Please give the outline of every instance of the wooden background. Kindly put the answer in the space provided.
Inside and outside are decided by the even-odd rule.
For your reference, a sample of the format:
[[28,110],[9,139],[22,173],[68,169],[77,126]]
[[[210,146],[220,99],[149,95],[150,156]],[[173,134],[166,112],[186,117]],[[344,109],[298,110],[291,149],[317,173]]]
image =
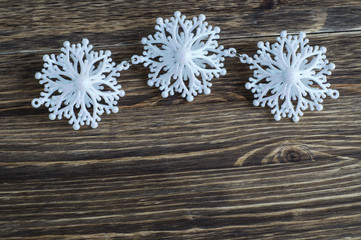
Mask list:
[[[320,0],[250,0],[128,1],[97,1],[37,0],[0,0],[0,239],[64,239],[297,239],[361,239],[361,108],[361,1]],[[254,54],[259,40],[274,42],[277,35],[286,28],[290,33],[307,32],[311,45],[327,46],[327,58],[337,65],[329,81],[340,93],[340,99],[325,98],[323,112],[306,111],[298,124],[284,118],[279,122],[274,121],[269,109],[252,106],[252,94],[243,87],[251,73],[247,66],[234,59],[226,59],[227,76],[213,80],[212,95],[200,95],[190,104],[177,95],[163,100],[158,89],[146,86],[148,70],[142,66],[133,66],[118,78],[127,94],[119,103],[119,114],[104,115],[97,129],[83,127],[77,132],[64,120],[49,121],[46,107],[32,108],[30,102],[43,89],[33,75],[42,68],[44,54],[57,53],[65,40],[75,43],[87,37],[97,50],[112,50],[114,62],[120,62],[142,52],[141,38],[153,33],[156,17],[170,18],[177,9],[190,17],[204,13],[209,24],[222,28],[220,44],[238,49],[240,53]]]

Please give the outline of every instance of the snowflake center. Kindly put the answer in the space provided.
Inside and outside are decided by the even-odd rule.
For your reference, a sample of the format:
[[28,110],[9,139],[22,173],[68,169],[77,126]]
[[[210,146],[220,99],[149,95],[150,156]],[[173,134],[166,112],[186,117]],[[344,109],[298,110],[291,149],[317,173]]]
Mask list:
[[183,65],[190,60],[191,54],[190,50],[189,50],[185,48],[181,48],[177,50],[175,54],[175,58],[176,62],[180,64],[181,65]]
[[75,88],[79,91],[87,91],[88,87],[89,87],[90,81],[89,77],[85,75],[80,75],[76,78],[75,78],[74,82]]
[[299,75],[298,71],[294,68],[292,67],[287,68],[283,73],[283,75],[282,77],[284,82],[291,85],[296,83],[299,79]]

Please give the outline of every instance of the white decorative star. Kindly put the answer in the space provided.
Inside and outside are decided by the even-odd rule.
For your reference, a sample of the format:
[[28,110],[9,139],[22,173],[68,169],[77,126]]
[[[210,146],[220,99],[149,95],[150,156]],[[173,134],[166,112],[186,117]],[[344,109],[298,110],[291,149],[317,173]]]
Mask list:
[[177,92],[182,93],[182,97],[186,98],[189,101],[193,101],[195,95],[202,93],[210,94],[212,85],[210,82],[213,77],[218,77],[227,73],[223,66],[224,57],[232,55],[233,49],[224,50],[224,47],[218,45],[217,40],[219,37],[220,28],[209,26],[204,15],[200,15],[199,18],[194,17],[193,21],[185,19],[187,18],[178,11],[169,19],[158,18],[155,28],[157,31],[154,36],[150,35],[146,38],[141,39],[144,46],[143,56],[133,56],[132,63],[137,64],[144,61],[144,66],[149,67],[150,71],[148,85],[159,87],[164,98]]
[[246,88],[251,90],[254,94],[255,99],[253,103],[256,107],[260,105],[263,107],[267,104],[272,110],[275,120],[279,121],[283,117],[287,116],[297,122],[307,108],[320,111],[323,109],[322,103],[327,94],[332,98],[338,98],[339,94],[337,90],[329,89],[330,85],[327,81],[326,76],[331,75],[331,71],[336,67],[326,59],[326,48],[317,46],[313,47],[307,45],[308,41],[305,33],[300,32],[299,36],[289,36],[285,30],[274,44],[259,42],[258,45],[259,49],[253,58],[247,57],[241,58],[241,62],[246,62],[250,64],[250,69],[254,70],[254,74],[246,84]]
[[77,130],[83,125],[89,125],[93,128],[99,126],[97,122],[101,120],[100,116],[104,113],[118,112],[117,101],[119,98],[124,96],[124,92],[114,77],[119,77],[119,71],[125,70],[129,68],[129,63],[123,62],[117,67],[110,57],[111,51],[103,51],[97,52],[91,51],[92,47],[87,39],[83,39],[82,44],[72,45],[67,41],[65,42],[60,55],[44,55],[44,67],[41,72],[36,73],[35,78],[40,80],[40,84],[44,84],[44,91],[40,93],[41,97],[32,100],[32,106],[37,108],[44,104],[49,108],[50,116],[50,120],[59,119],[63,116],[69,119],[69,124],[72,124],[74,129]]

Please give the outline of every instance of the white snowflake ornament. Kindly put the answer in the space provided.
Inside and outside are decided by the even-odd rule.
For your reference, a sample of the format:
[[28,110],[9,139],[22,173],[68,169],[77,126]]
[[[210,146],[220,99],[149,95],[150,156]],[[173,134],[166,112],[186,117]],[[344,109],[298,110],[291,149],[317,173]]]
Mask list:
[[41,98],[36,98],[32,100],[32,106],[38,108],[43,104],[49,108],[50,113],[49,118],[54,121],[57,117],[60,120],[63,116],[68,119],[73,128],[77,130],[83,125],[89,125],[93,128],[97,127],[103,113],[118,112],[117,100],[125,94],[121,87],[117,82],[115,78],[120,76],[119,71],[125,70],[129,68],[129,63],[124,62],[116,66],[110,57],[111,53],[110,50],[97,52],[91,51],[93,47],[86,38],[81,43],[71,45],[68,41],[65,42],[60,55],[44,55],[44,67],[41,72],[36,73],[35,78],[40,80],[40,84],[44,84],[44,91],[40,93]]
[[327,95],[334,99],[338,98],[339,94],[337,90],[329,89],[330,85],[327,81],[326,76],[331,75],[331,71],[336,67],[326,59],[326,47],[312,47],[306,44],[309,42],[304,32],[300,32],[299,36],[289,36],[286,31],[283,31],[275,44],[259,42],[257,54],[252,58],[245,56],[240,57],[241,62],[250,64],[250,69],[254,70],[254,74],[246,84],[246,88],[251,90],[254,94],[255,99],[253,103],[257,106],[261,105],[263,108],[266,104],[272,109],[271,111],[277,121],[286,116],[297,122],[307,108],[320,111],[323,109],[322,102]]
[[162,96],[165,98],[178,92],[189,101],[193,101],[195,95],[202,93],[210,94],[211,78],[226,74],[226,70],[223,65],[224,57],[230,56],[234,56],[235,50],[231,49],[224,50],[223,45],[218,45],[217,39],[219,39],[220,28],[209,26],[205,21],[206,17],[202,14],[198,18],[194,17],[193,20],[186,20],[186,17],[177,10],[172,18],[163,20],[161,17],[156,20],[157,25],[154,27],[157,31],[154,36],[150,35],[146,38],[141,39],[144,46],[143,56],[132,56],[132,64],[144,63],[144,67],[149,67],[150,71],[148,85],[158,87],[162,92]]

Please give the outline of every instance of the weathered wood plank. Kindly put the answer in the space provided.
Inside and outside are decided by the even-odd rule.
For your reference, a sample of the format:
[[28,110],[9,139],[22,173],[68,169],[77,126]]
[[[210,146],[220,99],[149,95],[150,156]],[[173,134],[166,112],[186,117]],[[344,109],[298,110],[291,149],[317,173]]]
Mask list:
[[[246,239],[250,236],[260,239],[272,239],[280,237],[309,239],[313,235],[319,239],[329,239],[335,236],[342,237],[359,236],[360,232],[357,227],[360,223],[361,199],[360,162],[353,160],[316,162],[309,164],[296,164],[270,165],[262,167],[227,168],[192,172],[164,173],[156,173],[145,175],[119,176],[116,169],[109,167],[105,176],[96,170],[92,173],[66,175],[74,166],[69,166],[65,169],[58,169],[59,176],[54,175],[45,180],[30,178],[25,181],[15,181],[0,185],[2,191],[0,211],[1,237],[9,239],[14,236],[24,239],[54,239],[66,233],[69,239],[101,239],[107,236],[116,239],[160,239],[167,238],[182,239],[222,239],[229,238]],[[342,226],[351,232],[340,231]]]
[[142,1],[135,3],[131,1],[108,1],[104,2],[92,1],[84,1],[78,2],[53,0],[39,1],[29,0],[18,2],[2,0],[0,11],[0,52],[5,53],[23,51],[27,52],[35,50],[55,49],[66,40],[74,41],[80,38],[87,37],[97,44],[102,45],[129,45],[140,44],[141,38],[154,32],[154,25],[157,17],[169,18],[173,15],[174,11],[179,10],[190,17],[206,14],[210,24],[219,26],[222,30],[221,38],[226,39],[275,35],[286,29],[293,33],[302,30],[308,32],[339,32],[361,30],[361,12],[360,1],[340,1],[336,0],[322,1],[310,0],[286,1],[281,0],[221,1],[197,1],[193,0],[183,1]]
[[[157,168],[166,159],[166,168],[179,169],[192,169],[198,167],[217,167],[232,166],[237,159],[247,165],[273,161],[273,152],[285,145],[294,144],[305,145],[311,152],[311,159],[331,156],[346,157],[358,157],[360,142],[360,89],[359,79],[361,68],[358,62],[349,57],[350,53],[361,55],[360,45],[355,43],[359,37],[358,33],[343,34],[329,34],[311,35],[311,44],[323,44],[329,47],[328,59],[336,63],[337,68],[329,79],[333,87],[340,90],[341,96],[338,100],[326,99],[323,112],[306,112],[300,123],[294,123],[286,119],[276,123],[268,109],[253,107],[251,94],[243,87],[251,73],[247,68],[236,59],[227,59],[228,74],[224,77],[213,81],[212,94],[208,96],[202,95],[197,97],[193,103],[187,103],[177,95],[163,100],[156,88],[151,88],[146,85],[147,70],[142,66],[134,66],[119,78],[127,94],[120,102],[120,114],[105,115],[98,129],[83,128],[75,133],[65,120],[51,122],[48,118],[47,108],[33,109],[30,105],[31,99],[38,96],[41,87],[33,77],[34,73],[41,68],[41,54],[30,54],[26,53],[4,56],[3,64],[9,75],[2,75],[1,96],[0,104],[3,122],[0,128],[0,134],[4,140],[1,146],[4,150],[2,156],[3,160],[0,164],[8,166],[15,164],[22,166],[28,164],[42,165],[57,162],[72,164],[76,160],[85,163],[96,163],[96,159],[105,162],[116,159],[134,167],[137,161],[146,162],[144,170],[154,163]],[[250,54],[256,51],[256,43],[253,38],[237,43],[236,47]],[[119,61],[133,49],[114,48],[114,59]],[[197,164],[192,164],[195,157],[200,158]],[[11,59],[16,60],[20,65],[14,65]],[[183,159],[176,161],[170,159]]]
[[[255,163],[261,161],[259,157],[270,153],[275,149],[285,144],[296,142],[307,145],[310,151],[321,152],[343,156],[358,157],[360,149],[359,111],[352,109],[344,109],[336,103],[329,103],[325,105],[326,110],[319,113],[309,111],[300,123],[295,124],[287,120],[280,122],[275,122],[267,111],[252,107],[249,103],[219,103],[182,106],[176,106],[169,108],[154,106],[150,108],[128,109],[122,109],[120,114],[106,116],[100,128],[94,130],[86,129],[74,132],[66,122],[50,122],[45,111],[39,115],[9,117],[5,117],[0,131],[3,141],[1,146],[3,150],[0,165],[12,166],[28,164],[33,164],[41,166],[56,162],[73,164],[72,161],[81,160],[82,164],[116,160],[125,162],[133,167],[138,164],[148,166],[153,165],[158,168],[160,163],[166,168],[174,166],[174,170],[181,168],[191,169],[199,167],[216,167],[229,166],[240,157],[249,154]],[[361,98],[344,97],[344,104],[351,104]],[[200,158],[194,166],[194,158]]]
[[[0,239],[42,240],[47,239],[290,239],[361,239],[361,183],[360,179],[361,135],[361,83],[361,65],[358,59],[361,54],[361,1],[252,0],[248,1],[116,1],[13,1],[1,0],[0,6]],[[142,66],[133,66],[118,79],[127,93],[119,102],[120,113],[104,116],[97,129],[83,128],[74,132],[65,120],[49,121],[46,107],[32,109],[30,100],[38,96],[42,88],[33,77],[42,67],[42,55],[46,53],[58,53],[63,41],[79,42],[84,36],[90,39],[96,50],[109,49],[113,52],[113,59],[118,63],[142,51],[140,38],[154,32],[153,26],[157,17],[170,17],[176,9],[190,17],[204,13],[210,24],[220,26],[222,30],[220,43],[227,47],[236,47],[240,52],[254,55],[259,40],[274,42],[279,32],[285,29],[292,33],[303,30],[309,33],[310,44],[326,46],[328,59],[336,64],[336,69],[328,79],[332,86],[340,91],[340,99],[334,100],[326,97],[323,112],[306,112],[298,124],[285,119],[276,123],[268,108],[253,107],[251,93],[243,87],[251,73],[247,66],[234,59],[226,59],[227,75],[219,79],[214,79],[211,96],[200,95],[190,104],[178,96],[162,99],[158,89],[146,86],[148,70]]]

